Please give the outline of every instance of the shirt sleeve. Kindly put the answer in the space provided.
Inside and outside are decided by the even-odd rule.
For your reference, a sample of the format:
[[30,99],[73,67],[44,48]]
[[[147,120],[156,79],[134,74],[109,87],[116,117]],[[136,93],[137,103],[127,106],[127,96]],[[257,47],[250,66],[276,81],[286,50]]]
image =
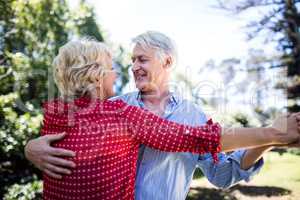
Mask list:
[[214,163],[212,158],[209,154],[200,156],[198,164],[199,168],[200,167],[204,174],[212,184],[220,188],[227,188],[232,186],[243,180],[249,182],[253,176],[259,173],[264,163],[263,157],[253,165],[253,166],[246,170],[242,169],[240,165],[243,157],[246,151],[247,150],[237,150],[230,154],[220,153],[218,155],[219,163]]
[[202,154],[205,153],[211,153],[215,161],[217,161],[217,153],[220,152],[220,140],[221,128],[218,123],[214,123],[210,119],[205,125],[194,127],[180,124],[163,119],[156,115],[144,109],[134,106],[128,105],[124,103],[120,115],[125,121],[126,125],[128,129],[133,135],[136,140],[140,143],[148,146],[154,148],[164,151],[173,152],[189,152]]

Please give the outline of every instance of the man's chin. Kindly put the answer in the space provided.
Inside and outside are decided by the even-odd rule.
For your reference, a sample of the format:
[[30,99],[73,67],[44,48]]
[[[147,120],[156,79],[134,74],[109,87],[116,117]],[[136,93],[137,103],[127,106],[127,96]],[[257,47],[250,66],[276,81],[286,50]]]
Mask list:
[[145,92],[143,91],[147,90],[147,84],[145,83],[136,83],[136,88],[140,91]]
[[113,92],[109,94],[108,97],[109,98],[116,96],[116,94],[117,93]]
[[143,84],[137,84],[136,87],[139,91],[144,92],[146,92],[150,89],[149,84],[145,84],[147,83]]

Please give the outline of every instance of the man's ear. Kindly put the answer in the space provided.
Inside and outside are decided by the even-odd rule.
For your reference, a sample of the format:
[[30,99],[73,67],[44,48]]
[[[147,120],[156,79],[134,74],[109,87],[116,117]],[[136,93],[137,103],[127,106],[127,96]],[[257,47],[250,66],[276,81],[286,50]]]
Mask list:
[[169,56],[168,56],[165,61],[165,63],[164,67],[169,68],[172,66],[173,62],[172,58]]

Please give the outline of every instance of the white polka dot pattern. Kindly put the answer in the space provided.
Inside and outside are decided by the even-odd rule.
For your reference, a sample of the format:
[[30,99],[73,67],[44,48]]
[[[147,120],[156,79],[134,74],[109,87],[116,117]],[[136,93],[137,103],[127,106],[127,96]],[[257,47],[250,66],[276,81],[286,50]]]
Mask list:
[[221,127],[210,120],[206,125],[199,127],[184,126],[161,118],[141,108],[130,106],[121,100],[107,101],[92,100],[88,98],[83,97],[71,102],[66,103],[58,99],[48,102],[44,104],[44,123],[41,131],[42,135],[55,134],[63,132],[67,132],[65,139],[54,144],[55,147],[70,149],[76,152],[76,157],[69,160],[76,162],[76,168],[73,170],[71,175],[67,175],[59,180],[53,179],[44,174],[44,184],[43,199],[48,200],[77,200],[81,199],[88,200],[123,199],[125,200],[134,199],[134,188],[136,172],[136,164],[139,144],[144,144],[163,151],[175,152],[212,153],[216,162],[217,158],[216,154],[220,151],[220,137]]

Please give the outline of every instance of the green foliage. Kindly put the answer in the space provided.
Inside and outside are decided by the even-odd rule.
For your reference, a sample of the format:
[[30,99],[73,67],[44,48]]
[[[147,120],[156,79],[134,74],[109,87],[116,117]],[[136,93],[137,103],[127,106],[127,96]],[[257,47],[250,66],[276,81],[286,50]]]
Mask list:
[[93,9],[90,5],[86,4],[84,0],[81,0],[79,7],[79,13],[77,9],[76,12],[72,12],[72,15],[74,19],[74,23],[76,24],[74,27],[78,35],[88,36],[92,36],[93,37],[99,41],[104,41],[104,39],[102,35],[99,27],[96,21],[95,22],[95,17],[96,17]]
[[244,127],[249,127],[249,123],[248,118],[244,115],[240,113],[234,116],[235,121],[236,121],[242,125]]
[[[0,108],[1,122],[2,126],[0,128],[0,137],[1,155],[3,152],[2,158],[6,157],[7,158],[18,155],[22,152],[28,138],[32,138],[38,134],[39,127],[42,120],[42,114],[36,110],[32,112],[25,112],[21,114],[17,112],[19,108],[17,104],[18,100],[18,95],[15,93],[11,93],[7,95],[0,95]],[[25,107],[33,109],[33,105],[28,102],[27,101]]]
[[287,151],[292,154],[300,156],[300,149],[298,148],[290,148],[292,149],[288,149]]
[[16,184],[12,185],[8,190],[7,194],[4,196],[4,200],[30,200],[35,199],[33,200],[43,199],[41,198],[42,194],[42,182],[40,181],[33,181],[33,182],[25,184],[20,184],[22,185]]
[[193,179],[198,179],[204,177],[204,175],[202,171],[201,172],[200,168],[196,168],[196,169],[193,175]]
[[114,67],[117,72],[118,72],[119,80],[116,85],[116,93],[119,94],[120,94],[123,88],[129,81],[129,76],[128,71],[130,67],[130,59],[129,55],[125,52],[124,48],[120,46],[118,50],[117,55],[114,59]]
[[[40,172],[31,165],[25,158],[23,152],[24,147],[28,140],[38,136],[42,118],[40,106],[43,101],[57,96],[57,90],[53,82],[51,68],[51,63],[59,48],[70,39],[85,36],[92,37],[100,41],[104,41],[104,37],[96,21],[95,12],[91,6],[82,1],[77,8],[71,11],[68,6],[65,0],[0,0],[0,7],[1,11],[0,20],[0,132],[0,200],[5,194],[5,199],[39,199],[41,191],[41,182],[37,180],[41,177]],[[121,70],[128,69],[128,66],[124,66],[121,53],[118,59],[118,65]],[[120,92],[128,79],[122,79],[122,83],[119,87]]]

